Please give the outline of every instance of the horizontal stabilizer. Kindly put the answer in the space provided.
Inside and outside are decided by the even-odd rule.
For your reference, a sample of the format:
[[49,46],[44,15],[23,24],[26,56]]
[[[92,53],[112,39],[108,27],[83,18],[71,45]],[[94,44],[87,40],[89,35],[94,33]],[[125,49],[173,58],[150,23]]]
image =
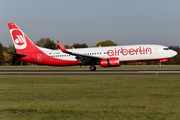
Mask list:
[[28,55],[22,54],[21,54],[10,52],[6,52],[6,53],[14,55],[21,57],[24,57]]

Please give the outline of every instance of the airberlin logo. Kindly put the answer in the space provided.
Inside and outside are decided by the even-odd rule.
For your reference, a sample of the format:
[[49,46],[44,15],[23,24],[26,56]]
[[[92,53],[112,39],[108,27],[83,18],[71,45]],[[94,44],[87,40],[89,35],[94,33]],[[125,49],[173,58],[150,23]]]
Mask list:
[[122,47],[119,49],[115,48],[113,51],[112,49],[107,51],[107,55],[110,56],[119,56],[121,54],[125,56],[129,54],[130,55],[146,54],[152,54],[152,49],[149,47],[145,48],[144,46],[139,46],[138,48],[134,49],[135,48],[126,49]]
[[25,36],[20,30],[16,29],[12,29],[11,31],[12,37],[14,41],[15,47],[17,49],[22,49],[26,48],[27,44],[26,39],[25,41]]

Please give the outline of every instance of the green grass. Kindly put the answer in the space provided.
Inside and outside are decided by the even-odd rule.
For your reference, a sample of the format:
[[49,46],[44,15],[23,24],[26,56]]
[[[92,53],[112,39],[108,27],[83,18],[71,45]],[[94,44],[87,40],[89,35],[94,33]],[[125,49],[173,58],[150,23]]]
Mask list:
[[0,119],[4,120],[11,119],[16,120],[32,119],[36,120],[63,119],[77,119],[86,120],[93,119],[102,120],[106,119],[137,120],[176,120],[180,118],[180,75],[92,75],[42,75],[44,76],[36,75],[0,75]]
[[[105,68],[97,66],[96,65],[98,71],[99,70],[180,70],[180,65],[163,65],[160,69],[160,67],[157,66],[159,65],[123,65],[119,67],[109,67]],[[0,66],[0,70],[89,70],[89,66],[81,66],[83,67],[75,66],[65,66],[67,67],[59,66]]]

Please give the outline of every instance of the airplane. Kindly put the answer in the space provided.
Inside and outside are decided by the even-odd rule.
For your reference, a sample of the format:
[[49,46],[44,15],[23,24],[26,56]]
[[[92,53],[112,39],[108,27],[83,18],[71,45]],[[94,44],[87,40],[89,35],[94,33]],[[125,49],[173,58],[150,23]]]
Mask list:
[[60,50],[53,50],[40,47],[36,46],[19,28],[15,23],[8,23],[8,25],[10,32],[16,51],[16,53],[8,52],[6,53],[12,54],[19,60],[24,61],[30,63],[34,63],[46,65],[57,66],[70,66],[77,65],[81,66],[84,65],[89,65],[91,71],[95,71],[96,69],[96,65],[100,65],[100,67],[110,67],[119,66],[124,62],[131,62],[152,61],[159,61],[159,67],[161,67],[161,62],[165,62],[166,61],[170,58],[176,55],[177,53],[176,51],[172,50],[165,46],[152,44],[130,45],[121,46],[101,47],[101,46],[93,48],[85,48],[69,49],[65,49],[63,45],[58,41],[57,42],[59,46]]

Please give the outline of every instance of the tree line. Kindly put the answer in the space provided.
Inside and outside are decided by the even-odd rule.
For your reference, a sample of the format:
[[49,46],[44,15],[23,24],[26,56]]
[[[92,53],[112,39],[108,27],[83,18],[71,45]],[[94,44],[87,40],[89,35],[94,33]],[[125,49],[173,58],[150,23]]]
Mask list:
[[[58,43],[57,45],[53,40],[52,40],[49,38],[42,38],[40,39],[35,43],[37,46],[46,48],[55,50],[58,49],[59,49]],[[91,47],[96,47],[103,46],[101,47],[108,46],[116,46],[118,45],[110,40],[105,40],[107,41],[102,41],[98,43],[94,46]],[[78,43],[74,43],[74,44],[70,46],[71,45],[65,45],[63,46],[67,49],[72,49],[72,47],[77,48],[88,48],[88,45],[85,43],[80,43],[82,44]]]
[[[28,63],[20,61],[17,61],[14,57],[14,56],[3,51],[12,52],[16,52],[14,46],[10,45],[8,47],[4,47],[0,42],[0,65],[21,65],[19,64],[27,65]],[[42,38],[38,40],[38,41],[33,44],[35,44],[40,47],[56,50],[60,48],[59,47],[54,41],[49,38]],[[169,59],[168,61],[164,62],[163,63],[163,64],[168,65],[180,65],[180,50],[178,46],[169,46],[170,49],[176,50],[178,54],[174,57]],[[158,61],[150,61],[146,62],[130,62],[124,63],[122,64],[129,65],[156,65],[160,62]],[[94,46],[91,47],[98,47],[113,46],[117,46],[117,44],[110,40],[106,40],[98,43]],[[75,43],[72,45],[65,45],[63,46],[67,49],[82,48],[88,48],[88,45],[85,43]]]

